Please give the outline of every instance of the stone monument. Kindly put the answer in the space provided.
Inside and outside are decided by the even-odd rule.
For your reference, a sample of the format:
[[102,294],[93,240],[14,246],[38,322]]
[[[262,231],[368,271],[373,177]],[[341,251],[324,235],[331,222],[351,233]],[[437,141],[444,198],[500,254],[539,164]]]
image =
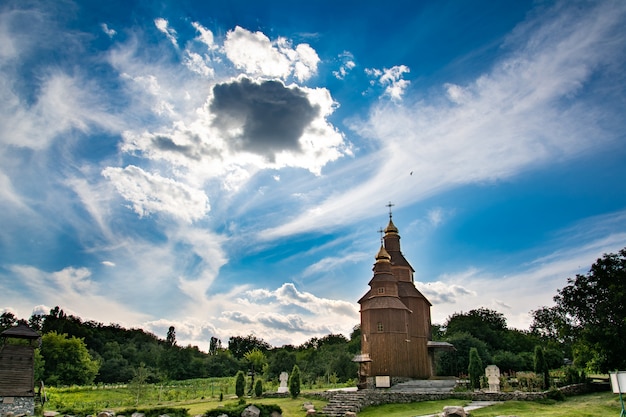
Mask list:
[[277,392],[280,393],[287,393],[288,391],[288,386],[287,388],[288,380],[288,373],[286,372],[281,372],[280,377],[279,375],[280,385]]
[[486,375],[489,387],[488,392],[500,392],[500,372],[499,368],[495,365],[490,365],[485,368],[485,375]]

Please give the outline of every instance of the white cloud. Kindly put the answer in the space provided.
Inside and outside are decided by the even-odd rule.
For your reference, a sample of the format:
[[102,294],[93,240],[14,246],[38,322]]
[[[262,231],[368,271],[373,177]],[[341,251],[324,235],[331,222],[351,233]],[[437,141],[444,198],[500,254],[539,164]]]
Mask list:
[[212,31],[204,27],[197,22],[192,22],[192,26],[199,32],[198,38],[196,38],[206,45],[209,50],[214,50],[218,48],[214,41],[214,36]]
[[130,165],[123,169],[110,167],[104,169],[102,174],[114,184],[119,193],[133,204],[133,210],[141,217],[154,213],[165,212],[185,221],[190,222],[202,218],[210,209],[207,195],[201,190],[194,189],[170,178],[165,178],[157,174],[151,174],[136,166]]
[[[582,94],[583,86],[598,82],[604,76],[603,69],[623,63],[624,57],[620,46],[625,39],[624,32],[619,30],[622,16],[610,7],[599,6],[595,12],[580,16],[575,13],[562,13],[552,20],[535,22],[532,28],[522,27],[524,43],[510,45],[516,48],[494,64],[490,71],[456,89],[446,86],[447,95],[428,101],[405,98],[402,103],[377,102],[371,109],[368,120],[363,121],[353,120],[350,124],[356,133],[375,142],[379,149],[336,174],[342,178],[359,176],[366,165],[372,172],[366,180],[351,182],[345,190],[338,190],[332,180],[333,189],[327,192],[327,199],[305,211],[290,222],[262,233],[267,238],[320,229],[370,216],[382,202],[373,196],[385,195],[385,199],[406,206],[439,192],[470,183],[482,183],[507,178],[537,167],[575,158],[588,151],[602,148],[617,138],[620,132],[607,130],[611,123],[603,123],[611,114],[602,103]],[[372,75],[386,77],[382,71],[371,70]],[[456,91],[453,103],[448,99],[452,90]],[[386,79],[395,79],[391,73]]]
[[166,19],[162,18],[158,18],[153,21],[158,30],[165,34],[169,41],[178,49],[177,32],[173,28],[169,27],[169,23]]
[[117,32],[113,29],[109,28],[107,24],[102,22],[101,27],[103,31],[103,32],[111,38],[117,34]]
[[273,42],[262,32],[251,32],[238,26],[233,30],[229,31],[224,42],[224,49],[227,57],[236,67],[242,70],[247,74],[258,76],[274,77],[286,80],[288,76],[292,74],[300,81],[305,81],[317,72],[317,66],[320,60],[314,49],[307,44],[298,44],[294,50],[289,42],[284,38],[279,38]]
[[[342,64],[338,70],[333,71],[333,75],[338,79],[342,80],[356,67],[356,63],[355,63],[353,54],[347,51],[345,51],[338,57],[342,60]],[[366,69],[366,73],[369,74],[369,70]]]

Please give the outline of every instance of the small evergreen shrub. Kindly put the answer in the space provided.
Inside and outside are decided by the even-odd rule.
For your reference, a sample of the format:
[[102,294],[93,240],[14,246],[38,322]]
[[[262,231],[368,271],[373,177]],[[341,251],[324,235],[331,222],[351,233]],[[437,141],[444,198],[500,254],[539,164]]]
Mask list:
[[263,387],[262,380],[260,379],[258,379],[255,384],[254,391],[256,397],[261,397],[263,393]]

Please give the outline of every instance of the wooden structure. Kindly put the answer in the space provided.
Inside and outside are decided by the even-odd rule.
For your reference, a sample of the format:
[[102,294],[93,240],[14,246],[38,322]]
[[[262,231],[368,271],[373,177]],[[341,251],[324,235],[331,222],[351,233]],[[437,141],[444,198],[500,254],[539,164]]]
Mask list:
[[[33,342],[39,339],[40,335],[25,324],[19,324],[0,333],[0,399],[0,416],[9,412],[16,414],[34,414],[34,349]],[[28,341],[21,343],[12,343],[7,339],[22,339]]]
[[363,378],[374,380],[378,377],[426,379],[433,375],[433,356],[429,349],[429,343],[431,339],[431,320],[430,311],[431,303],[417,289],[414,284],[414,270],[400,250],[400,236],[389,212],[389,224],[385,229],[380,248],[373,269],[373,278],[369,281],[370,290],[359,300],[361,319],[361,353],[371,361],[361,363],[360,384],[364,384]]

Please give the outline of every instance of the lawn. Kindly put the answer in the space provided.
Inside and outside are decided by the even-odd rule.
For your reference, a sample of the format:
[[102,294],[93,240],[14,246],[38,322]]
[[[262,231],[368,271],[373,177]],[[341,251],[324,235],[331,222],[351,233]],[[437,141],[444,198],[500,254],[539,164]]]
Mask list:
[[[542,402],[524,401],[511,401],[471,411],[471,417],[489,417],[514,415],[521,417],[582,417],[619,416],[621,408],[618,396],[609,392],[604,392],[565,398],[564,402],[546,401]],[[394,417],[411,417],[438,413],[442,411],[444,406],[451,405],[464,405],[468,403],[457,400],[446,400],[404,404],[392,404],[375,407],[369,407],[358,413],[358,417],[373,417],[377,416]]]

